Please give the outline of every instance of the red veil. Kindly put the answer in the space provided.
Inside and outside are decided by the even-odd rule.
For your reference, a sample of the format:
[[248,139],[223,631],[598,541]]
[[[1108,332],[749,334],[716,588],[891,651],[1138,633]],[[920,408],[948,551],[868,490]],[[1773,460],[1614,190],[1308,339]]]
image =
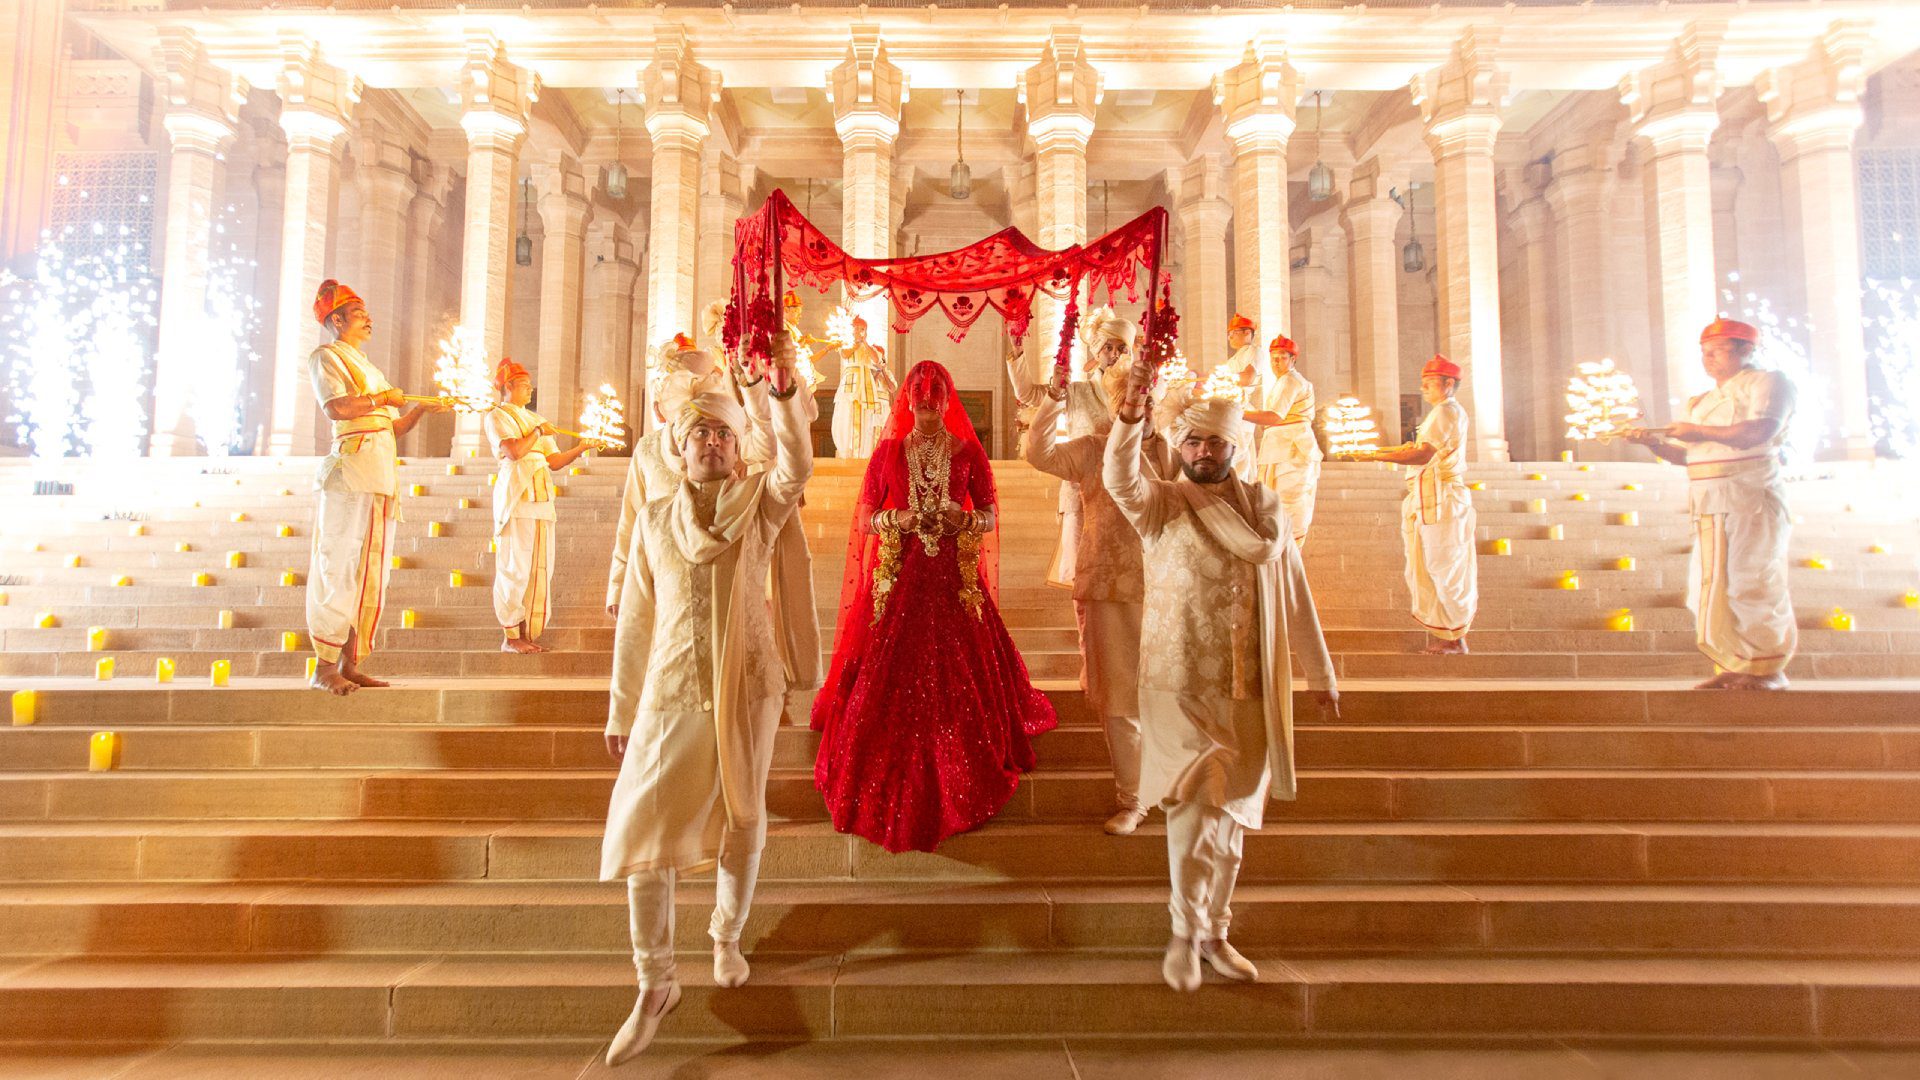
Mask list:
[[[835,716],[844,709],[843,669],[848,658],[860,656],[873,618],[873,572],[878,557],[879,535],[871,529],[871,518],[882,509],[907,509],[904,491],[889,492],[876,503],[872,494],[883,490],[880,470],[890,467],[893,457],[904,455],[903,441],[914,425],[913,402],[935,387],[943,389],[946,405],[943,419],[946,430],[960,442],[954,456],[971,455],[985,471],[989,505],[997,507],[997,495],[987,455],[963,407],[951,373],[936,361],[919,361],[908,371],[864,473],[860,495],[853,510],[832,661],[820,695],[828,697]],[[994,525],[982,538],[978,578],[987,598],[997,600],[998,515]],[[962,507],[970,511],[981,509],[968,492],[961,493]]]

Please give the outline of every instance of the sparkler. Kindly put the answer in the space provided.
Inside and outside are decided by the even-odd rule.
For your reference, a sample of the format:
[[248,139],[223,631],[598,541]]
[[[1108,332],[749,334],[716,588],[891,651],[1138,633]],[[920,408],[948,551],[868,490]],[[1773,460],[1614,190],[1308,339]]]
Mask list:
[[1201,386],[1199,396],[1206,399],[1239,401],[1243,399],[1243,390],[1238,380],[1224,363],[1213,368]]
[[214,223],[216,242],[225,240],[227,251],[210,262],[202,335],[194,346],[197,371],[190,409],[195,429],[210,456],[227,456],[243,448],[248,441],[242,439],[247,374],[262,360],[254,345],[262,328],[261,303],[242,283],[252,280],[258,268],[257,262],[241,254],[239,246],[229,239],[225,222]]
[[1802,337],[1809,337],[1817,330],[1811,323],[1793,317],[1781,318],[1768,299],[1752,291],[1739,293],[1740,275],[1736,272],[1727,274],[1728,288],[1722,290],[1723,310],[1719,314],[1753,324],[1761,333],[1753,357],[1757,367],[1781,371],[1793,384],[1796,398],[1794,411],[1788,422],[1783,451],[1789,463],[1808,463],[1830,440],[1831,398],[1824,380],[1817,376]]
[[1878,377],[1870,395],[1872,431],[1876,441],[1897,457],[1911,458],[1920,452],[1920,294],[1913,279],[1903,278],[1896,281],[1868,281],[1868,294],[1873,310],[1865,317],[1870,353],[1870,374]]
[[853,329],[853,320],[856,314],[849,308],[843,305],[834,307],[827,316],[825,326],[827,338],[843,350],[851,352],[860,342]]
[[613,386],[603,383],[598,393],[588,395],[580,419],[581,429],[576,438],[610,449],[623,449],[626,444],[622,428],[624,424],[624,408]]
[[[483,413],[494,407],[491,367],[487,356],[483,332],[478,328],[457,324],[439,344],[440,351],[433,376],[434,382],[444,393],[437,398],[462,412]],[[407,400],[424,401],[436,398],[409,395]]]
[[1350,393],[1339,398],[1326,409],[1325,427],[1331,452],[1336,457],[1372,452],[1379,448],[1377,426],[1372,416],[1372,410]]
[[1642,415],[1637,389],[1629,373],[1617,368],[1610,357],[1596,362],[1584,361],[1577,365],[1576,374],[1570,378],[1565,396],[1569,411],[1564,417],[1568,425],[1566,435],[1569,439],[1608,442],[1635,426]]

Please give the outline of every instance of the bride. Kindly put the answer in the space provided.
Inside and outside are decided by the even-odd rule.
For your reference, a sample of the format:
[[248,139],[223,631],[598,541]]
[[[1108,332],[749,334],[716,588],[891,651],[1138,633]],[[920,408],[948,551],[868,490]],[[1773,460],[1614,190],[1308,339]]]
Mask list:
[[863,836],[890,851],[932,850],[947,837],[976,828],[999,812],[1035,760],[1030,738],[1056,726],[1053,705],[1033,685],[995,607],[996,500],[989,461],[959,401],[950,372],[925,360],[911,368],[869,463],[853,520],[832,668],[812,710],[812,728],[823,732],[814,775],[837,831]]

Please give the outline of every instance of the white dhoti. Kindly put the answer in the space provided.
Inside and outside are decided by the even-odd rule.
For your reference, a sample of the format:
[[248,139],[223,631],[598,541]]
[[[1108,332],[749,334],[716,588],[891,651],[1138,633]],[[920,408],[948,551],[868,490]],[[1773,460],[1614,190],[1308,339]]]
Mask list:
[[1405,579],[1410,593],[1412,615],[1433,636],[1450,642],[1466,636],[1477,607],[1477,555],[1475,544],[1476,513],[1469,499],[1461,499],[1439,516],[1441,520],[1428,522],[1423,516],[1419,496],[1410,492],[1403,505],[1402,533],[1406,554]]
[[398,499],[392,496],[322,487],[317,493],[306,601],[306,621],[315,654],[323,663],[336,664],[350,636],[356,645],[350,661],[357,663],[372,652],[390,572],[390,557],[398,516]]
[[554,521],[551,517],[515,516],[498,532],[492,595],[496,618],[509,638],[517,638],[524,622],[528,640],[537,639],[543,632],[551,612],[551,583],[555,566]]
[[1278,493],[1289,520],[1292,536],[1297,547],[1303,547],[1313,518],[1316,491],[1322,462],[1314,460],[1301,464],[1282,462],[1264,463],[1260,466],[1258,481]]
[[1174,804],[1167,812],[1167,841],[1171,892],[1169,906],[1173,936],[1193,941],[1226,940],[1231,922],[1230,901],[1242,863],[1245,828],[1220,807],[1194,802]]
[[[676,981],[675,948],[675,888],[678,872],[669,866],[632,874],[628,877],[630,933],[640,992],[667,987]],[[759,851],[724,850],[717,865],[715,906],[708,932],[716,944],[738,944],[745,927],[757,881],[760,859]]]
[[1143,604],[1115,601],[1075,600],[1083,660],[1081,683],[1090,711],[1102,721],[1114,774],[1117,806],[1126,809],[1139,808],[1141,732],[1138,686]]
[[1696,614],[1696,638],[1699,649],[1723,671],[1767,677],[1782,672],[1797,647],[1797,628],[1788,588],[1788,548],[1791,520],[1769,462],[1765,473],[1692,480],[1689,495],[1695,533],[1689,601]]

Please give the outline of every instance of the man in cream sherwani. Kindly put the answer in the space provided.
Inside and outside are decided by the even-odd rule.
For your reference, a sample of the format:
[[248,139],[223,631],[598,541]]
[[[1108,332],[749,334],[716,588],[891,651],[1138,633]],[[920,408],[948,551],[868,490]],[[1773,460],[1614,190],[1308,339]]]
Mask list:
[[1281,335],[1270,342],[1271,377],[1265,379],[1253,397],[1258,409],[1249,409],[1246,418],[1258,428],[1258,481],[1277,492],[1287,513],[1296,545],[1303,547],[1311,524],[1323,455],[1312,427],[1315,411],[1315,389],[1297,367],[1297,343]]
[[722,987],[740,986],[750,974],[740,946],[766,834],[765,788],[786,686],[766,583],[776,538],[797,507],[813,465],[804,404],[799,398],[791,344],[781,335],[771,383],[776,454],[769,468],[748,474],[742,466],[741,444],[750,431],[745,409],[729,394],[707,392],[687,399],[672,418],[672,437],[686,472],[676,488],[641,507],[618,619],[607,743],[622,765],[610,803],[601,864],[601,879],[628,881],[632,939],[640,991],[634,1009],[608,1049],[608,1064],[618,1065],[644,1050],[680,997],[674,962],[674,889],[677,876],[717,867],[716,906],[711,924],[715,981]]
[[1163,977],[1175,990],[1192,991],[1201,984],[1201,960],[1230,980],[1253,980],[1257,969],[1228,943],[1230,900],[1241,862],[1245,830],[1262,827],[1266,799],[1295,797],[1290,656],[1297,649],[1311,690],[1318,691],[1323,708],[1337,717],[1335,678],[1303,567],[1277,494],[1234,475],[1234,436],[1243,421],[1238,401],[1189,398],[1175,415],[1170,433],[1181,475],[1174,481],[1147,479],[1140,465],[1149,364],[1138,360],[1105,448],[1104,481],[1114,501],[1144,540],[1145,596],[1139,685],[1142,728],[1141,800],[1166,807],[1172,935],[1163,963]]
[[1667,461],[1688,468],[1690,510],[1695,529],[1694,577],[1689,598],[1695,610],[1698,648],[1716,665],[1716,674],[1698,686],[1704,689],[1786,689],[1784,669],[1796,649],[1797,631],[1788,585],[1788,544],[1791,524],[1779,471],[1780,450],[1795,403],[1795,389],[1783,374],[1751,365],[1759,336],[1755,326],[1721,318],[1708,325],[1700,336],[1703,364],[1716,387],[1690,400],[1684,418],[1658,433],[1635,429],[1626,436]]

